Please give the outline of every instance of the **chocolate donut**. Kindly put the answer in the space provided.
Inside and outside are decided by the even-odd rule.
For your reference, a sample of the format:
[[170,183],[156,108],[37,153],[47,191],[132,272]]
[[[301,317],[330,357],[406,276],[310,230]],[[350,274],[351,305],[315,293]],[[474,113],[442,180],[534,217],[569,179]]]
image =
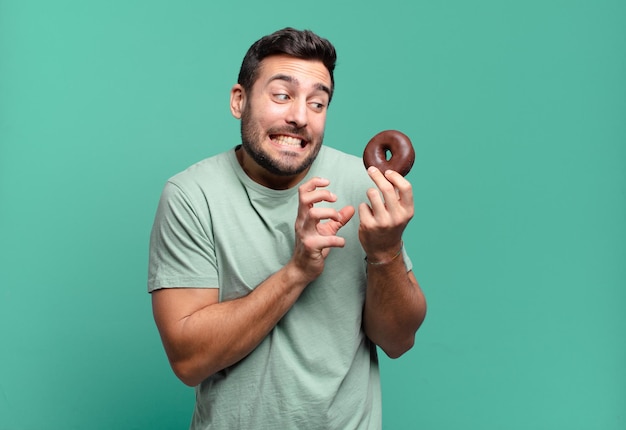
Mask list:
[[[377,167],[380,171],[393,170],[404,176],[408,174],[413,165],[415,157],[415,153],[411,142],[408,136],[397,130],[386,130],[375,135],[368,143],[365,148],[363,155],[363,161],[366,168],[373,166]],[[390,156],[386,157],[389,152]]]

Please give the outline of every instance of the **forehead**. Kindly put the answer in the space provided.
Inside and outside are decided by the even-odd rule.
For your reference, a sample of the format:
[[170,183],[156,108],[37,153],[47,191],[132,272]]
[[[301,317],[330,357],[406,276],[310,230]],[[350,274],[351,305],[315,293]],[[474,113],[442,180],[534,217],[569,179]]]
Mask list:
[[282,55],[278,56],[271,56],[261,60],[258,77],[256,82],[264,86],[272,82],[275,77],[281,75],[292,77],[299,85],[316,87],[321,84],[329,88],[331,87],[331,80],[329,72],[322,62],[318,60],[306,60],[288,56]]

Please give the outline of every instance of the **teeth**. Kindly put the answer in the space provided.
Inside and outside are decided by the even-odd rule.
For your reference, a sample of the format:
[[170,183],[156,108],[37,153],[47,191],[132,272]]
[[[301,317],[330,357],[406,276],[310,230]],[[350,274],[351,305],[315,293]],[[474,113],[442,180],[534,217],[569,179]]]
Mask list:
[[281,136],[274,137],[274,141],[283,145],[296,146],[301,146],[301,139],[299,139],[287,136]]

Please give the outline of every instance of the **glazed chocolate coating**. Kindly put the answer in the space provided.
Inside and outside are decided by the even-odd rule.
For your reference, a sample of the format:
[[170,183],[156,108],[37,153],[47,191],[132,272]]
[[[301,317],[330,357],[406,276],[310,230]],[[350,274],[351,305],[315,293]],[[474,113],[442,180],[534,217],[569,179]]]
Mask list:
[[[390,169],[399,173],[403,176],[406,176],[412,168],[415,158],[415,153],[411,142],[408,136],[397,130],[385,130],[375,135],[368,143],[365,148],[363,155],[363,161],[366,168],[374,166],[383,172]],[[391,155],[387,161],[387,150]]]

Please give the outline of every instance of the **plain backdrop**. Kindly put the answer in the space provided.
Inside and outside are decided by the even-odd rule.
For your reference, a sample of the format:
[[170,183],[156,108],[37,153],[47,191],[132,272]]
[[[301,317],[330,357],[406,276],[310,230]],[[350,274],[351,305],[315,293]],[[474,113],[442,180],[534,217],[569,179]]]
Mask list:
[[358,156],[371,136],[384,129],[399,129],[412,137],[418,158],[408,177],[414,187],[416,214],[404,237],[429,304],[429,313],[412,350],[398,360],[382,359],[384,429],[480,430],[567,429],[626,429],[626,2],[616,0],[436,1],[164,1],[0,0],[0,429],[182,429],[188,426],[194,402],[193,390],[176,380],[169,367],[153,322],[146,286],[148,237],[160,192],[167,178],[197,161],[235,146],[239,138],[239,123],[229,114],[228,97],[246,49],[258,38],[284,26],[313,29],[337,46],[336,93],[329,112],[325,143]]

